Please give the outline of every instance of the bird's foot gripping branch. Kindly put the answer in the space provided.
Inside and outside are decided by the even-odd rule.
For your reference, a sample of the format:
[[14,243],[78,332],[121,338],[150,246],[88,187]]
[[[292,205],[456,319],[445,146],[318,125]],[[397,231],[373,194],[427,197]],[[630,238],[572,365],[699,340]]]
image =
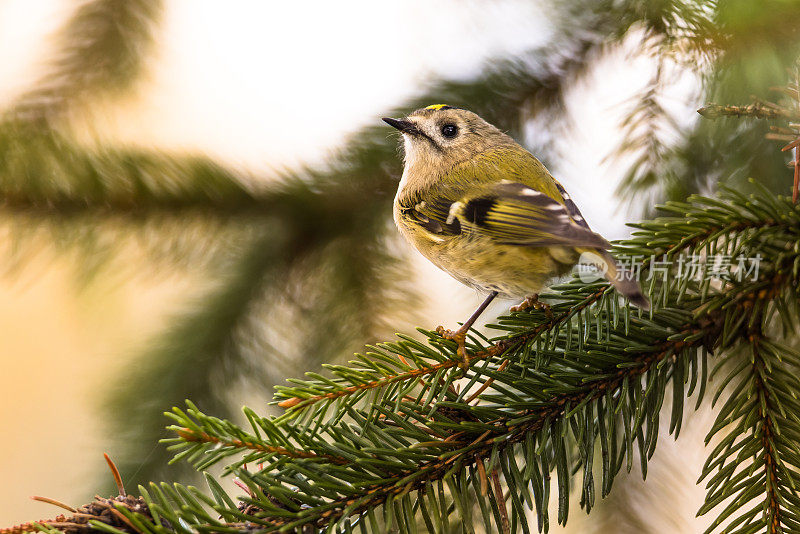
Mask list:
[[[465,344],[469,367],[463,378],[456,343],[424,330],[422,340],[407,336],[371,347],[346,365],[328,365],[326,375],[312,373],[278,390],[276,400],[284,413],[272,418],[244,409],[249,428],[206,415],[192,404],[171,411],[176,436],[168,441],[177,461],[191,462],[199,471],[224,461],[226,472],[244,488],[242,496],[230,496],[213,476],[206,474],[208,489],[163,484],[140,488],[148,513],[120,507],[127,526],[94,526],[110,532],[242,532],[259,531],[310,532],[447,531],[451,524],[483,524],[487,531],[547,531],[553,509],[558,523],[566,523],[573,491],[588,512],[610,493],[616,475],[638,464],[643,473],[655,451],[663,411],[668,411],[669,431],[678,436],[689,397],[694,404],[724,402],[710,433],[709,459],[700,477],[707,485],[707,499],[699,512],[716,514],[713,530],[731,532],[789,532],[800,524],[797,484],[800,468],[796,447],[800,357],[797,346],[800,269],[800,210],[787,199],[725,191],[717,198],[694,197],[687,203],[665,205],[664,210],[675,214],[636,225],[633,237],[616,246],[616,254],[662,260],[662,272],[655,276],[648,261],[642,260],[642,284],[653,306],[648,313],[628,306],[605,281],[586,283],[577,278],[542,296],[550,302],[550,313],[534,309],[500,318],[494,327],[500,334],[491,339],[473,332]],[[757,275],[737,276],[738,262],[726,262],[730,274],[677,276],[685,258],[695,256],[713,264],[717,258],[761,257]]]

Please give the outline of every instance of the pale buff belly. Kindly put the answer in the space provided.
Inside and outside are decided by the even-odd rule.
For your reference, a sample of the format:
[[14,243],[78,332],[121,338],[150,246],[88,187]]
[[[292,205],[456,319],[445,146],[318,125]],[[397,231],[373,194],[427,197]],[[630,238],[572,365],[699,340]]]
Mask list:
[[485,292],[497,291],[501,297],[518,299],[538,293],[552,280],[567,273],[578,260],[579,254],[573,249],[566,247],[530,247],[511,245],[503,245],[478,236],[468,238],[461,236],[454,238],[446,238],[440,241],[432,241],[427,238],[419,239],[404,232],[409,241],[428,259],[437,266],[464,284]]

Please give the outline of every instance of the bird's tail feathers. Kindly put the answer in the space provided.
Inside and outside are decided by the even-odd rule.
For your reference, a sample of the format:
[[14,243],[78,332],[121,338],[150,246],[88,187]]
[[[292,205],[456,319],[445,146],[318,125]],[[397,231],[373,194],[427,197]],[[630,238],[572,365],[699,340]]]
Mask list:
[[593,265],[602,272],[603,276],[614,286],[616,290],[630,301],[635,306],[645,311],[650,310],[650,302],[643,293],[639,284],[634,278],[635,273],[622,268],[612,255],[607,251],[600,249],[578,249],[581,253],[581,263],[587,263]]

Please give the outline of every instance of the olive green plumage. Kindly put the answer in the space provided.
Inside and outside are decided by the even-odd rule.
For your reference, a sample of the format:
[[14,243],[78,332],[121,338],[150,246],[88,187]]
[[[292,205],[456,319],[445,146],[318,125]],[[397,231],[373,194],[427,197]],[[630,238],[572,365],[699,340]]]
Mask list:
[[505,297],[519,298],[538,293],[552,278],[566,274],[577,262],[582,252],[593,251],[607,263],[606,276],[619,291],[640,308],[650,307],[636,282],[617,276],[619,266],[606,250],[610,245],[605,239],[592,231],[564,189],[535,157],[508,136],[473,113],[441,104],[415,111],[404,119],[383,119],[403,133],[405,166],[394,204],[394,219],[403,236],[432,262],[463,283],[486,292],[496,292]]

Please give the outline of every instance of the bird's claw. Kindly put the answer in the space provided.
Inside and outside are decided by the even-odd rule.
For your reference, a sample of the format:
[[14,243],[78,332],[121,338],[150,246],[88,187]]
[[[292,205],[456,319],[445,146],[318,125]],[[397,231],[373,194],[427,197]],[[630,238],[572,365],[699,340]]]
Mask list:
[[435,331],[444,339],[455,341],[458,345],[457,354],[462,360],[458,365],[465,374],[470,366],[469,358],[467,354],[465,345],[466,339],[466,330],[461,329],[454,331],[447,329],[442,326],[438,326]]
[[547,303],[539,301],[538,294],[534,294],[527,297],[518,305],[511,307],[509,311],[516,312],[524,311],[531,308],[539,310],[539,309],[543,310],[548,318],[549,319],[553,317],[552,311],[550,307]]

